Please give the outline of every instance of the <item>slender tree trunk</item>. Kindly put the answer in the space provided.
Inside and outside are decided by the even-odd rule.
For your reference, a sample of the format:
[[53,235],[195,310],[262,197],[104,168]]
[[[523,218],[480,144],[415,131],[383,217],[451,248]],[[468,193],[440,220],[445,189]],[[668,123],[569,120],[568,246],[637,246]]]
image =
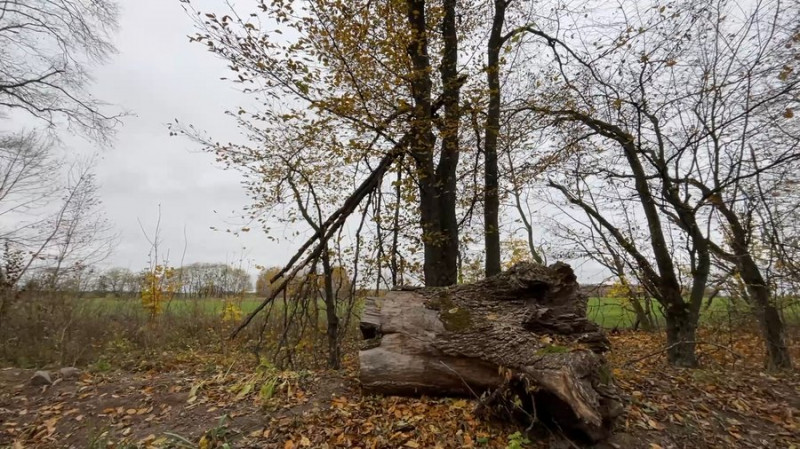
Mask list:
[[792,364],[791,357],[787,347],[784,332],[784,323],[779,311],[773,304],[768,304],[765,308],[757,307],[756,313],[764,335],[767,353],[767,370],[773,370],[792,369]]
[[11,300],[11,292],[4,289],[0,289],[0,329],[4,324],[5,320]]
[[675,306],[667,307],[665,311],[667,338],[667,358],[670,365],[681,367],[693,368],[699,366],[695,355],[696,341],[696,320],[686,304],[682,306],[678,306],[676,301]]
[[444,121],[441,129],[442,141],[442,150],[436,172],[437,184],[440,189],[441,231],[443,236],[442,259],[442,271],[439,275],[443,285],[452,285],[457,282],[458,270],[458,221],[456,212],[457,190],[456,170],[459,158],[459,132],[461,116],[460,99],[461,82],[458,76],[458,39],[456,26],[457,16],[456,12],[457,0],[443,0],[444,14],[442,22],[442,34],[444,43],[440,73],[443,87],[442,97],[444,108]]
[[337,303],[337,296],[333,286],[333,269],[330,260],[330,255],[326,247],[322,253],[322,261],[324,276],[324,289],[326,313],[327,329],[326,334],[328,342],[328,368],[338,370],[340,366],[339,327],[339,320],[336,309]]
[[[628,293],[628,299],[634,311],[636,318],[634,329],[640,328],[647,332],[654,330],[653,322],[651,316],[647,314],[639,299],[639,296],[636,292],[636,288],[630,284],[625,275],[625,261],[615,252],[611,252],[613,260],[613,267],[618,277],[619,281]],[[602,236],[603,240],[608,248],[612,247],[606,239],[605,236]]]
[[754,261],[748,255],[739,258],[742,270],[739,272],[749,292],[749,296],[754,313],[759,323],[766,348],[767,359],[766,366],[768,370],[792,369],[791,357],[786,343],[785,326],[780,312],[771,300],[770,290]]
[[[641,203],[647,219],[650,232],[651,244],[661,278],[655,282],[659,290],[660,302],[664,306],[667,324],[667,351],[668,361],[672,366],[689,367],[698,367],[695,352],[695,339],[698,316],[695,310],[699,311],[700,302],[688,304],[684,301],[670,250],[666,242],[658,209],[648,183],[646,174],[632,140],[624,141],[623,148],[635,178],[636,189],[641,198]],[[693,292],[704,290],[706,276],[694,280]],[[702,288],[697,284],[702,284]]]
[[488,63],[486,69],[489,94],[489,100],[485,130],[484,149],[485,156],[484,203],[485,268],[486,277],[501,273],[501,259],[499,225],[499,183],[497,146],[500,124],[501,89],[500,82],[500,54],[502,47],[502,34],[507,4],[506,0],[494,0],[494,17],[487,50]]
[[637,322],[642,331],[648,332],[652,332],[655,328],[653,323],[652,318],[646,311],[639,299],[639,298],[635,296],[631,296],[629,299],[632,307],[636,316]]
[[539,264],[544,264],[544,258],[539,253],[534,242],[534,237],[533,228],[522,205],[521,195],[514,170],[513,162],[509,156],[509,174],[510,180],[513,185],[513,194],[515,201],[515,205],[526,232],[527,244],[533,261]]
[[397,198],[393,215],[393,224],[391,250],[390,266],[392,279],[392,287],[396,287],[398,284],[398,273],[399,269],[398,260],[398,243],[400,228],[399,216],[401,204],[400,200],[401,196],[401,190],[402,170],[398,170],[397,174],[395,192]]
[[767,358],[766,365],[770,370],[788,369],[792,367],[791,357],[786,344],[785,327],[779,312],[771,300],[771,290],[763,276],[757,263],[750,253],[749,236],[736,213],[721,202],[717,207],[726,219],[730,227],[731,245],[733,256],[731,261],[735,263],[743,282],[746,286],[752,307],[759,322],[766,347]]

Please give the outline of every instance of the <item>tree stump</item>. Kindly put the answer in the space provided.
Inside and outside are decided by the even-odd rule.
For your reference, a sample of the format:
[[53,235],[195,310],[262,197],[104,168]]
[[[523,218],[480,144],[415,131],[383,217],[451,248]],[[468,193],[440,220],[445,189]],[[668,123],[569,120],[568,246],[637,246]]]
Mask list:
[[413,396],[417,395],[481,397],[483,410],[506,411],[509,417],[526,416],[529,421],[538,421],[564,432],[570,438],[591,443],[608,438],[614,420],[622,411],[611,373],[602,354],[610,347],[608,341],[600,329],[586,318],[586,297],[581,293],[570,265],[558,263],[548,267],[529,263],[521,263],[498,275],[475,283],[451,287],[393,291],[381,298],[368,298],[361,323],[361,331],[366,342],[360,353],[360,372],[362,388],[369,393]]

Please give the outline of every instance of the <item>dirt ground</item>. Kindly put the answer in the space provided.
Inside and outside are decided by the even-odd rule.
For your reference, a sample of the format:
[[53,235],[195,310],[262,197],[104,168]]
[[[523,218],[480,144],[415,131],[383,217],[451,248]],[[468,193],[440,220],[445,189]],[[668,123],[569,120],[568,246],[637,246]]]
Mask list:
[[[240,448],[424,448],[505,447],[522,437],[512,437],[516,429],[501,423],[483,422],[473,416],[474,401],[459,399],[362,397],[358,384],[355,359],[350,357],[343,372],[280,372],[257,370],[237,358],[229,362],[204,356],[185,359],[150,371],[85,372],[77,379],[57,380],[53,386],[35,387],[29,381],[34,371],[11,368],[0,369],[0,448],[129,448],[138,447],[203,448],[223,447]],[[629,331],[611,336],[615,351],[609,356],[618,383],[627,397],[626,414],[619,420],[616,434],[606,446],[620,449],[697,448],[800,448],[800,374],[796,371],[769,375],[761,369],[759,339],[743,338],[721,350],[722,345],[701,345],[700,353],[704,368],[697,370],[667,368],[659,349],[660,337]],[[572,447],[571,443],[539,431],[537,440],[521,447]],[[800,357],[796,347],[792,347],[797,361]]]

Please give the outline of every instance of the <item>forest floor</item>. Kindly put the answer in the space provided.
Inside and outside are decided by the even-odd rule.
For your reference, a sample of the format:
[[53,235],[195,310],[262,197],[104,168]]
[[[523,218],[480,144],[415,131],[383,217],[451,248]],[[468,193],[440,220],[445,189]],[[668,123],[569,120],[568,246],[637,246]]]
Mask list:
[[[462,399],[418,399],[365,396],[359,391],[356,355],[347,356],[344,370],[337,372],[278,372],[268,367],[254,368],[252,361],[239,354],[219,355],[196,353],[164,353],[147,370],[109,371],[86,370],[78,379],[66,379],[46,388],[29,385],[33,371],[13,368],[0,369],[0,448],[255,448],[501,448],[578,447],[540,429],[531,443],[510,425],[479,420],[473,416],[475,401]],[[717,341],[726,335],[708,331],[701,332],[699,352],[703,368],[695,370],[668,368],[664,359],[662,336],[625,330],[611,335],[614,350],[609,356],[617,382],[626,396],[626,414],[620,418],[614,437],[604,446],[621,449],[698,448],[800,448],[800,371],[767,375],[762,368],[760,339],[750,334],[737,334],[734,341]],[[795,360],[800,360],[800,345],[792,348]]]

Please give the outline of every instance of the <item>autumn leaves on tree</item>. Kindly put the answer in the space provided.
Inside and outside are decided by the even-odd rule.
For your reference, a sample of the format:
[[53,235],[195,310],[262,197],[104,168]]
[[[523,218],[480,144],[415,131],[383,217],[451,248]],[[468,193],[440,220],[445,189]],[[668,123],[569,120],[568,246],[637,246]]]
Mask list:
[[[476,20],[463,21],[459,30],[457,2],[430,4],[424,1],[363,3],[315,2],[295,15],[292,3],[261,6],[261,10],[301,36],[294,42],[286,42],[280,30],[256,30],[255,25],[237,20],[228,15],[199,15],[199,24],[205,31],[194,38],[232,62],[240,83],[261,83],[265,96],[285,98],[280,115],[275,107],[255,113],[237,111],[242,126],[253,132],[253,120],[270,122],[275,129],[258,128],[259,139],[275,144],[277,140],[302,143],[291,153],[282,150],[283,158],[275,167],[312,173],[305,155],[323,159],[326,169],[320,174],[330,181],[327,171],[351,172],[357,164],[367,164],[388,148],[399,148],[395,171],[408,173],[413,183],[403,183],[394,207],[404,209],[403,221],[418,214],[419,238],[424,256],[422,269],[427,285],[451,285],[457,282],[460,220],[459,178],[465,175],[458,165],[463,156],[476,152],[472,149],[465,151],[461,125],[480,105],[462,107],[461,92],[470,77],[459,63],[459,44]],[[217,146],[221,158],[234,164],[255,163],[270,157],[264,150],[256,151]],[[500,270],[499,225],[486,226],[497,243],[486,263],[490,274]],[[497,139],[497,130],[487,131],[488,140]],[[331,184],[315,180],[315,184],[329,188]]]
[[[695,366],[696,331],[700,307],[714,276],[733,273],[745,280],[750,303],[761,323],[771,366],[790,367],[780,316],[774,305],[776,287],[753,252],[757,241],[777,245],[785,229],[775,217],[787,212],[779,181],[795,172],[799,129],[794,114],[798,89],[796,11],[776,1],[744,6],[732,1],[688,1],[666,5],[622,2],[622,21],[594,21],[589,18],[616,15],[602,3],[587,1],[573,8],[561,5],[543,9],[532,3],[511,1],[471,2],[410,0],[358,1],[261,2],[251,15],[201,13],[185,0],[199,31],[192,39],[228,62],[234,81],[261,101],[261,107],[231,111],[251,144],[221,144],[190,128],[174,128],[202,141],[231,167],[242,170],[255,201],[252,214],[265,220],[280,205],[283,220],[303,219],[315,233],[293,261],[312,261],[300,253],[330,254],[342,245],[341,231],[347,215],[359,211],[374,224],[372,246],[379,284],[384,269],[392,272],[390,286],[398,282],[400,268],[421,273],[427,286],[454,285],[476,253],[483,260],[485,276],[500,272],[503,219],[517,212],[525,227],[532,259],[545,260],[533,244],[535,218],[521,203],[523,190],[542,200],[540,209],[564,210],[560,225],[576,220],[567,240],[554,233],[554,240],[613,255],[613,272],[659,302],[666,316],[669,360],[676,365]],[[341,191],[356,191],[343,203]]]

